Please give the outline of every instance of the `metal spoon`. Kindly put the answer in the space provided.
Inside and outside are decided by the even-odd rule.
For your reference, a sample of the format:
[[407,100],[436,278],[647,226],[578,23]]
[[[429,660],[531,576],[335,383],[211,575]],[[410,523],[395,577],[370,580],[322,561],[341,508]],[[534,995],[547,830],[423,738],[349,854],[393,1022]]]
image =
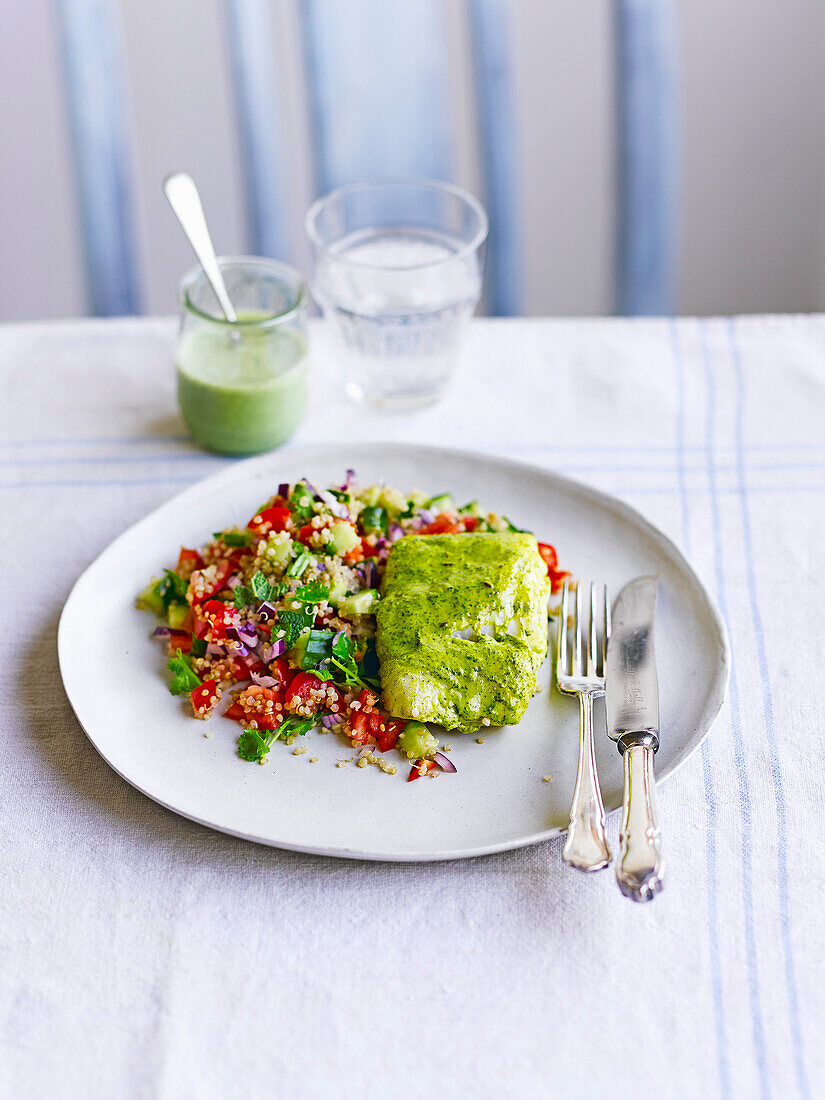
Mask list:
[[163,180],[163,190],[214,292],[227,321],[234,324],[238,318],[227,292],[207,225],[201,201],[195,182],[188,173],[174,173]]

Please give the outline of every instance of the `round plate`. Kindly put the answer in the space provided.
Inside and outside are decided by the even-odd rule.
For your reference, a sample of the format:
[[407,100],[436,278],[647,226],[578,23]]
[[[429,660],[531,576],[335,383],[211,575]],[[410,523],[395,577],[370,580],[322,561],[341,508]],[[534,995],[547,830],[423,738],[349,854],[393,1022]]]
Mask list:
[[[730,662],[724,628],[710,596],[676,547],[631,508],[609,496],[553,473],[512,461],[448,449],[387,444],[311,447],[272,453],[234,465],[183,492],[117,538],[78,580],[63,610],[58,641],[60,667],[68,697],[88,737],[106,762],[132,785],[167,808],[210,827],[264,844],[321,854],[383,860],[439,860],[487,854],[544,840],[565,829],[577,763],[578,706],[552,687],[549,661],[541,672],[541,688],[519,726],[485,730],[483,745],[474,736],[445,734],[458,773],[408,784],[402,761],[395,776],[373,767],[336,766],[356,751],[337,733],[307,735],[305,756],[276,742],[264,767],[241,761],[236,752],[237,725],[217,716],[205,724],[187,715],[188,703],[168,692],[165,647],[149,638],[155,622],[133,605],[138,592],[176,558],[179,545],[203,545],[215,530],[244,522],[279,485],[305,476],[318,487],[341,482],[347,467],[355,467],[363,486],[382,480],[401,489],[452,493],[459,502],[474,499],[556,546],[561,565],[581,578],[607,582],[613,598],[625,582],[639,574],[657,574],[661,581],[655,630],[660,692],[661,746],[656,758],[658,781],[663,781],[698,748],[723,702]],[[603,731],[597,734],[597,756],[606,810],[621,806],[622,759]]]

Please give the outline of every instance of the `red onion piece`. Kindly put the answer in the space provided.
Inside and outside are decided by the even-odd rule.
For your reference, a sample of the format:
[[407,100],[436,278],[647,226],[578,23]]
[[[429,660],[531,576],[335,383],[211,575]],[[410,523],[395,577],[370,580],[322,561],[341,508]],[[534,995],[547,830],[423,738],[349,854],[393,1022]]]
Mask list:
[[416,518],[420,521],[420,525],[428,525],[434,522],[436,517],[432,512],[425,509],[422,509]]
[[253,682],[261,687],[270,688],[276,688],[280,687],[280,681],[272,676],[258,673],[254,671],[251,671],[250,676]]
[[290,494],[290,487],[289,483],[280,483],[278,489],[278,495],[285,498],[288,498]]
[[458,770],[453,763],[452,763],[446,755],[440,752],[435,752],[433,759],[436,764],[445,772],[454,773]]
[[258,609],[258,615],[261,623],[268,623],[274,621],[277,615],[277,611],[273,604],[267,602],[263,602]]
[[[210,643],[207,645],[206,654],[208,656],[226,656],[227,652],[226,647],[222,645],[214,643]],[[238,652],[236,649],[234,652]]]
[[340,714],[330,714],[326,715],[323,715],[320,720],[323,726],[328,729],[333,728],[334,726],[342,724],[344,720]]
[[228,627],[226,633],[229,638],[240,643],[245,646],[252,646],[256,645],[258,640],[257,633],[251,624],[247,623],[239,627]]
[[282,656],[286,648],[285,643],[283,639],[278,639],[272,642],[263,642],[258,645],[256,650],[262,661],[267,664],[277,658]]
[[391,543],[393,543],[405,535],[405,531],[401,525],[397,523],[391,523],[388,529],[387,539]]
[[189,637],[189,633],[183,630],[166,626],[156,627],[152,635],[153,638],[164,639]]
[[364,571],[365,583],[367,588],[374,588],[377,586],[378,578],[378,572],[376,564],[373,560],[368,560],[364,565]]

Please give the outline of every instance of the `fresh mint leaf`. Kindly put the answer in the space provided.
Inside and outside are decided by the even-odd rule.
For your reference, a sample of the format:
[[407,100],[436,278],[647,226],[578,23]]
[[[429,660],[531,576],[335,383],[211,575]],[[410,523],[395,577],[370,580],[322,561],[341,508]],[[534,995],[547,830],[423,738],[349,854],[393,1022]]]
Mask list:
[[255,600],[255,595],[251,588],[243,585],[237,585],[233,591],[233,598],[235,608],[240,611],[250,604]]
[[266,601],[269,597],[270,591],[270,584],[267,578],[261,571],[257,571],[251,578],[251,588],[256,598],[262,601]]
[[294,645],[305,626],[311,625],[305,621],[305,612],[286,609],[281,609],[278,613],[278,622],[272,627],[272,641],[280,630],[284,632],[283,640],[286,648],[290,648]]
[[167,667],[173,674],[170,684],[170,692],[174,695],[188,693],[201,685],[200,679],[192,669],[189,659],[183,655],[182,651],[178,649],[177,654],[168,661]]

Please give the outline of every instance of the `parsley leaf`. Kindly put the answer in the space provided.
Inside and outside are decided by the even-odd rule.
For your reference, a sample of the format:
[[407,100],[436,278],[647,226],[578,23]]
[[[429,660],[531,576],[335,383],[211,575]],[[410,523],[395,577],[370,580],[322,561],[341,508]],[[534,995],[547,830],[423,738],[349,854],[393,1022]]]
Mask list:
[[263,737],[258,730],[251,727],[246,727],[238,740],[238,752],[243,759],[253,762],[264,760],[275,740],[295,736],[303,736],[316,725],[316,720],[312,718],[300,718],[288,717],[274,730],[267,732]]
[[201,680],[192,669],[190,660],[182,654],[182,650],[178,649],[177,654],[168,661],[167,667],[173,674],[170,684],[170,692],[174,695],[187,693],[200,686]]
[[238,740],[238,753],[244,759],[251,762],[259,761],[265,757],[269,749],[269,744],[253,727],[246,727]]
[[164,569],[164,576],[155,587],[155,592],[163,604],[166,612],[172,603],[186,603],[186,598],[189,582],[172,570]]
[[238,531],[229,530],[222,532],[213,532],[214,538],[219,539],[227,546],[246,547],[250,545],[252,538],[252,533],[248,531]]
[[193,657],[201,657],[205,655],[207,650],[207,642],[205,638],[203,639],[197,638],[193,634],[191,643],[190,656]]
[[[314,515],[313,504],[313,492],[307,487],[305,483],[299,482],[294,488],[288,503],[294,517],[301,520],[308,520]],[[305,499],[309,501],[306,505],[301,502]]]

